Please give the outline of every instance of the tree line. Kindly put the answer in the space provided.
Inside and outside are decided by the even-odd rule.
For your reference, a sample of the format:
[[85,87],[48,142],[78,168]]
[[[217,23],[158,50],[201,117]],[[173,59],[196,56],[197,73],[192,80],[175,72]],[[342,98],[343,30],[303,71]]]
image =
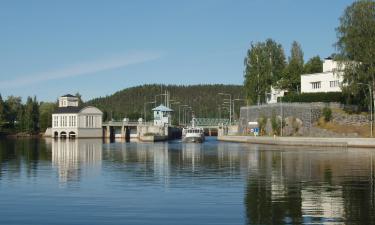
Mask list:
[[22,98],[15,96],[9,96],[4,100],[0,94],[0,133],[18,133],[33,134],[37,134],[41,131],[43,132],[47,127],[51,127],[52,123],[52,112],[57,108],[57,103],[42,102],[38,102],[37,97],[28,97],[25,103],[22,103]]
[[[171,107],[174,111],[174,120],[178,119],[179,111],[183,110],[182,105],[189,105],[197,117],[224,118],[228,117],[229,112],[226,106],[223,106],[224,99],[230,98],[227,96],[218,95],[218,93],[223,93],[230,94],[233,99],[245,99],[244,87],[240,85],[224,85],[220,84],[208,85],[171,85],[149,84],[129,88],[119,91],[109,96],[96,98],[85,103],[96,107],[103,111],[104,115],[103,120],[119,120],[125,118],[135,120],[139,118],[143,118],[144,110],[146,110],[147,121],[151,120],[153,116],[151,110],[154,107],[164,103],[162,95],[166,89],[170,93]],[[235,111],[238,118],[240,105],[246,105],[245,101],[235,101]]]
[[[341,87],[346,98],[346,103],[362,106],[369,106],[371,102],[371,97],[375,101],[375,2],[371,0],[361,0],[356,1],[346,8],[343,14],[339,19],[340,23],[336,29],[337,41],[334,45],[337,51],[330,56],[339,63],[340,68],[343,72],[343,85]],[[296,40],[292,44],[290,54],[287,60],[282,45],[270,38],[263,42],[252,43],[244,60],[245,71],[244,74],[244,85],[247,98],[251,104],[264,103],[268,94],[271,92],[271,87],[284,90],[292,94],[300,93],[300,77],[302,74],[317,73],[322,72],[322,59],[318,56],[313,57],[304,63],[303,51],[301,46]]]
[[303,51],[301,45],[296,41],[293,42],[291,48],[290,57],[286,59],[285,51],[281,44],[271,39],[267,39],[266,41],[253,43],[251,45],[244,60],[245,70],[244,78],[245,78],[244,84],[247,98],[251,104],[262,103],[266,102],[267,95],[269,95],[271,91],[271,87],[288,91],[288,93],[295,93],[300,91],[300,74],[318,73],[323,71],[323,60],[318,56],[314,56],[305,63],[304,62]]

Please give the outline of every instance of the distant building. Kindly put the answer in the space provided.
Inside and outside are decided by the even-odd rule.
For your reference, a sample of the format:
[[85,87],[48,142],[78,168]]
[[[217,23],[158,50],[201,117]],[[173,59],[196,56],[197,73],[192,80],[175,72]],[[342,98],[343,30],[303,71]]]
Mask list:
[[100,110],[95,107],[90,106],[84,107],[79,106],[79,102],[77,97],[69,94],[59,97],[59,106],[57,110],[52,114],[52,127],[51,131],[52,137],[63,137],[92,138],[102,137],[102,118],[103,114]]
[[269,93],[267,93],[266,98],[266,103],[269,104],[277,103],[277,101],[279,97],[283,97],[287,92],[286,90],[282,90],[271,87],[271,92]]
[[329,57],[324,60],[323,67],[323,73],[305,74],[301,75],[301,93],[306,93],[327,92],[341,92],[341,86],[343,79],[342,73],[339,67],[338,63]]
[[152,109],[152,110],[154,113],[154,125],[157,126],[164,126],[167,124],[171,124],[171,114],[173,111],[173,110],[163,105],[161,105],[157,107]]

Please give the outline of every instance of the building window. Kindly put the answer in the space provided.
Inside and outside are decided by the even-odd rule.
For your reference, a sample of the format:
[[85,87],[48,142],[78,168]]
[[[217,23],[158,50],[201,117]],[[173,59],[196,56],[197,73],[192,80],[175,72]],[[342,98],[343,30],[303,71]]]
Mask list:
[[311,82],[312,86],[312,89],[320,89],[321,87],[321,82],[320,81],[318,82]]
[[330,87],[338,87],[339,85],[339,80],[333,80],[335,81],[330,81]]

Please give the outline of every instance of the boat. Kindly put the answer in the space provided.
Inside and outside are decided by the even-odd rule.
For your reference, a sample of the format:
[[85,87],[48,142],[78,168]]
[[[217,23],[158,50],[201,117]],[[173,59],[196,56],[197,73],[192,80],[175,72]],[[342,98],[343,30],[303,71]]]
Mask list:
[[191,124],[193,125],[183,128],[182,133],[182,140],[183,142],[196,143],[200,143],[204,142],[205,139],[204,130],[202,127],[198,127],[194,124],[196,124],[196,119],[193,117]]

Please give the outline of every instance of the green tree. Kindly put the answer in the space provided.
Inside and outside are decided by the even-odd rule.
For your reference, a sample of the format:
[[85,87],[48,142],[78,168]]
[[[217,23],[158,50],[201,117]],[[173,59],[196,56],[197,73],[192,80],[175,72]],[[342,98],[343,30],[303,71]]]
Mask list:
[[282,46],[271,39],[268,39],[264,42],[259,42],[251,45],[244,60],[245,70],[244,78],[245,78],[244,84],[247,98],[251,104],[257,103],[261,103],[265,102],[266,96],[270,91],[271,86],[277,86],[277,84],[280,79],[285,68],[285,55]]
[[5,122],[5,105],[1,95],[0,93],[0,129],[2,128]]
[[12,96],[8,96],[7,101],[6,99],[5,103],[7,110],[6,115],[6,119],[9,123],[10,124],[10,128],[15,128],[16,126],[16,124],[19,120],[18,116],[20,112],[21,110],[22,112],[22,101],[21,97]]
[[280,82],[280,87],[289,91],[287,92],[297,92],[300,88],[300,77],[302,73],[303,75],[304,70],[304,66],[303,53],[302,49],[299,43],[295,41],[292,44],[291,51],[291,55],[290,55],[288,64],[284,72],[284,76]]
[[315,56],[308,60],[304,66],[304,72],[305,74],[320,73],[323,71],[323,62],[319,56]]
[[81,94],[78,92],[74,95],[78,98],[78,104],[79,106],[83,106],[84,102],[83,102]]
[[39,130],[39,105],[35,96],[33,99],[30,97],[28,97],[26,103],[24,110],[24,115],[22,116],[24,121],[23,120],[24,126],[24,131],[30,133],[37,133]]
[[367,93],[365,86],[361,86],[357,83],[364,83],[370,85],[373,91],[374,100],[375,102],[375,21],[375,1],[364,0],[362,1],[356,1],[346,8],[343,14],[340,18],[340,24],[336,29],[338,39],[336,45],[339,54],[335,57],[340,63],[344,78],[343,82],[347,84],[343,89],[345,93],[353,95],[357,97],[357,99],[364,99],[363,97]]
[[39,115],[40,126],[40,130],[43,131],[49,127],[53,126],[52,125],[52,114],[56,108],[58,106],[54,103],[44,102],[41,102],[39,107],[40,117]]

